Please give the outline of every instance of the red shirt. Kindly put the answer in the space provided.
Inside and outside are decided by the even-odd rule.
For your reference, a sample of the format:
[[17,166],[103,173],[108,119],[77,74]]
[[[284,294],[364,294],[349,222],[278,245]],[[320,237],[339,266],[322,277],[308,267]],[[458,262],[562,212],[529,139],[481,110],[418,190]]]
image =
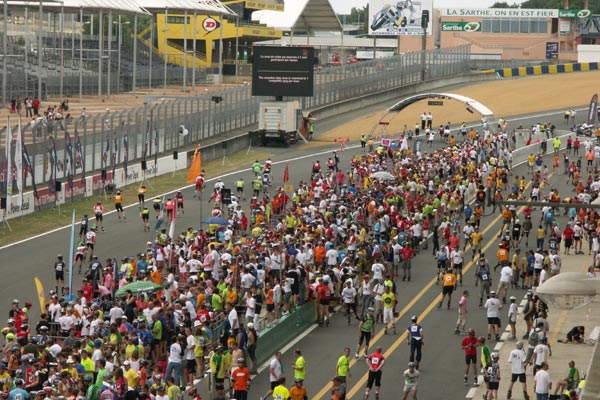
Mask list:
[[331,291],[328,285],[323,284],[319,284],[317,287],[317,291],[319,299],[326,300],[330,300],[331,296]]
[[82,287],[82,291],[83,297],[88,301],[86,302],[91,302],[92,298],[93,289],[91,284],[88,284]]
[[573,230],[568,226],[564,229],[563,234],[565,239],[572,239],[573,237]]
[[[476,356],[477,352],[477,348],[478,340],[475,336],[466,336],[462,341],[462,347],[464,348],[465,354],[465,355],[472,356]],[[472,346],[467,346],[470,344]]]
[[384,359],[384,357],[381,353],[377,352],[375,352],[369,356],[369,361],[373,370],[378,370],[381,366],[382,363]]

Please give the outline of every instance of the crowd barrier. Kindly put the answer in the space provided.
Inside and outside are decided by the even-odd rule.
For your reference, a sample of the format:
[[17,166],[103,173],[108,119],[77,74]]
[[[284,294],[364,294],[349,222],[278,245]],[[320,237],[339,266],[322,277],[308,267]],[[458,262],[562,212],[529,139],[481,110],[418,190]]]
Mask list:
[[599,62],[582,62],[580,63],[572,63],[532,66],[508,68],[503,68],[492,70],[487,70],[484,72],[495,73],[502,78],[519,77],[534,75],[554,74],[584,71],[597,70],[599,69]]

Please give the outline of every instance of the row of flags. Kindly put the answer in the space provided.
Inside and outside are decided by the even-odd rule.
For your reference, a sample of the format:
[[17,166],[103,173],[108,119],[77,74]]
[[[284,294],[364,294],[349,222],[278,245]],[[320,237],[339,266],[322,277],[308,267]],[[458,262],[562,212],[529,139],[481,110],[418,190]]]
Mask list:
[[[6,161],[6,167],[3,172],[6,184],[7,210],[14,206],[21,207],[23,203],[24,187],[24,182],[28,174],[31,174],[31,178],[34,195],[38,198],[37,186],[35,182],[34,172],[31,159],[26,146],[23,140],[23,133],[20,119],[14,133],[9,119],[6,129],[5,155]],[[15,142],[13,159],[13,148],[12,150],[13,141]]]
[[[23,139],[23,133],[20,118],[17,127],[13,128],[9,120],[6,127],[5,150],[5,156],[6,164],[2,166],[0,172],[4,177],[5,186],[0,188],[7,196],[7,208],[14,206],[20,207],[23,203],[24,185],[27,178],[31,175],[31,182],[35,198],[39,199],[38,190],[34,174],[33,163]],[[105,171],[112,167],[112,176],[114,180],[119,148],[123,155],[123,166],[125,177],[128,173],[129,159],[129,126],[122,123],[121,129],[113,129],[106,120],[103,126],[104,139],[102,151],[101,168]],[[70,133],[66,130],[61,133],[64,141],[65,163],[64,169],[66,182],[69,188],[73,189],[76,171],[81,171],[81,183],[86,180],[85,157],[83,145],[78,130],[75,128],[73,140]],[[58,135],[48,135],[45,144],[45,150],[47,157],[48,188],[51,193],[55,193],[58,174],[61,164],[57,154],[57,143],[60,139]],[[158,131],[151,131],[149,122],[148,128],[145,134],[145,144],[143,154],[144,161],[149,156],[153,155],[156,163],[158,154]],[[104,185],[108,174],[102,174]],[[119,140],[119,130],[122,132],[122,140]],[[154,155],[152,149],[154,143]]]

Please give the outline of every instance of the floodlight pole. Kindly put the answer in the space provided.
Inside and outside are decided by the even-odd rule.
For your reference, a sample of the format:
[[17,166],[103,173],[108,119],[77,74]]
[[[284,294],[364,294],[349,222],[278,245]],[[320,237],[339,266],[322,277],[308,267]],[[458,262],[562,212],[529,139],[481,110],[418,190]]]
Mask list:
[[136,81],[137,69],[137,38],[138,40],[137,24],[138,20],[137,19],[137,15],[138,14],[134,15],[134,21],[133,48],[133,75],[132,90],[135,95],[136,93],[136,85],[137,79]]
[[[43,0],[40,0],[39,5],[38,33],[38,50],[37,48],[38,56],[38,98],[41,102],[43,97],[42,94],[42,50],[43,52],[42,45],[42,26],[43,20],[42,22],[43,6]],[[5,5],[7,1],[5,0]]]
[[99,36],[98,59],[98,97],[100,98],[102,95],[102,66],[103,60],[102,62],[103,46],[103,13],[102,8],[99,12]]
[[182,79],[183,89],[185,91],[187,84],[187,42],[188,26],[187,22],[188,18],[188,12],[186,8],[184,15],[184,31],[183,46],[184,50],[183,55],[183,75]]
[[166,92],[167,84],[167,59],[168,51],[167,53],[168,45],[168,41],[167,37],[168,33],[168,9],[169,8],[165,7],[164,34],[164,50],[163,54],[164,60],[164,69],[163,74],[164,82],[164,89]]
[[[79,47],[79,96],[80,102],[82,101],[82,97],[83,75],[83,69],[82,65],[83,61],[83,29],[84,25],[83,18],[83,7],[80,7],[80,24]],[[93,28],[93,26],[90,22],[90,28]],[[91,20],[93,21],[93,16],[91,16]]]
[[236,35],[235,50],[235,76],[237,79],[238,75],[238,67],[239,61],[238,63],[239,55],[239,37],[238,33],[239,25],[239,18],[236,14],[236,30],[235,37]]
[[64,85],[64,1],[61,1],[60,30],[60,89],[59,91],[60,93],[61,102],[64,95],[63,93]]
[[194,56],[192,62],[192,89],[195,89],[196,77],[196,61],[197,55],[196,50],[196,46],[197,24],[197,15],[196,11],[194,11],[193,18],[194,18],[193,27],[193,52]]
[[8,4],[7,0],[4,0],[3,5],[4,18],[3,19],[3,59],[2,74],[3,78],[2,91],[2,108],[4,108],[8,102],[7,97],[7,65],[8,45],[7,41],[8,29],[7,25],[8,13]]
[[107,65],[107,88],[106,92],[108,97],[112,96],[111,95],[111,83],[112,61],[112,51],[113,17],[112,10],[110,8],[108,18],[108,43],[107,48],[108,52]]
[[218,73],[219,79],[219,85],[222,85],[223,75],[223,29],[224,23],[223,18],[224,14],[222,12],[220,15],[219,43],[219,75]]

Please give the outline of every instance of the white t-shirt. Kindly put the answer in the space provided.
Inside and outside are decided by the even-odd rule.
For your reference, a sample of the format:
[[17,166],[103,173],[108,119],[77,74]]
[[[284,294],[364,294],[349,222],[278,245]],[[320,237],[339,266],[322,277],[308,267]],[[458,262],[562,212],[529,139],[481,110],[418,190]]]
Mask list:
[[342,292],[342,296],[345,304],[352,304],[354,301],[356,297],[357,293],[356,289],[354,287],[350,286],[351,287],[345,287]]
[[282,374],[282,366],[280,361],[275,358],[272,358],[274,359],[270,362],[269,369],[270,367],[270,372],[269,376],[270,382],[273,382],[278,381]]
[[194,348],[196,344],[196,343],[195,339],[193,335],[190,335],[186,337],[186,341],[185,358],[187,360],[193,360],[195,359]]
[[550,383],[552,383],[551,377],[547,371],[543,369],[536,372],[535,379],[535,394],[542,394],[549,393],[550,389]]
[[515,301],[515,303],[510,303],[508,313],[508,317],[511,322],[516,322],[518,314],[518,306]]
[[179,363],[181,363],[182,359],[181,354],[181,346],[177,343],[173,343],[170,347],[169,353],[168,362]]
[[372,264],[373,279],[376,279],[383,280],[383,273],[385,272],[385,268],[383,264],[377,263]]
[[330,248],[326,253],[327,265],[331,267],[337,265],[338,252],[333,248]]
[[535,363],[536,365],[541,366],[543,362],[546,362],[549,354],[549,349],[547,345],[539,343],[534,349],[535,359]]
[[510,283],[513,273],[513,271],[511,267],[509,266],[505,266],[501,269],[500,276],[500,282],[509,283]]
[[249,318],[254,318],[255,314],[256,300],[252,297],[246,297],[246,318],[251,319]]
[[487,317],[490,318],[494,318],[499,317],[499,312],[502,307],[500,300],[494,297],[490,297],[486,302],[484,306],[487,310]]
[[511,365],[511,374],[524,374],[526,371],[524,365],[525,360],[526,362],[526,353],[521,349],[513,349],[510,354],[508,360]]

